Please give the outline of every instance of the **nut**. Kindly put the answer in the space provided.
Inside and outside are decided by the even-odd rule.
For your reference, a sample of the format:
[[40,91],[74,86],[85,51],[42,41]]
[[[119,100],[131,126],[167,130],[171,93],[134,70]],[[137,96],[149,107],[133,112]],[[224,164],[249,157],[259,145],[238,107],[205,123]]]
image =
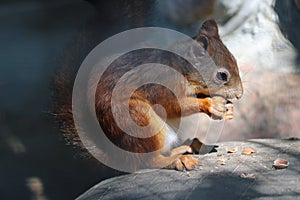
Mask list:
[[242,154],[245,155],[249,155],[256,152],[256,149],[249,147],[244,149],[243,148]]
[[224,118],[225,120],[229,120],[233,119],[234,106],[232,102],[228,101],[227,101],[226,105],[225,103],[226,111]]
[[227,153],[233,153],[237,152],[237,148],[229,148],[227,151]]
[[274,161],[273,166],[275,169],[283,169],[288,167],[289,163],[287,160],[280,158],[278,158]]

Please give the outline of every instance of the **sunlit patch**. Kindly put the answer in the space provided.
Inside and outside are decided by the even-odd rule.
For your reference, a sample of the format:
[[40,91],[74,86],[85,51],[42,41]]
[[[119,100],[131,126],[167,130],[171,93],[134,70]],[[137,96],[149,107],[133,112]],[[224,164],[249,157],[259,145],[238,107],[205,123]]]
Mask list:
[[40,178],[36,177],[31,177],[26,179],[26,185],[31,192],[32,192],[32,196],[31,199],[36,200],[45,200],[47,199],[45,195],[44,194],[44,187],[42,182]]
[[25,153],[26,151],[25,145],[23,143],[18,137],[14,136],[11,133],[9,136],[8,134],[6,138],[5,136],[5,140],[7,144],[10,148],[15,154]]

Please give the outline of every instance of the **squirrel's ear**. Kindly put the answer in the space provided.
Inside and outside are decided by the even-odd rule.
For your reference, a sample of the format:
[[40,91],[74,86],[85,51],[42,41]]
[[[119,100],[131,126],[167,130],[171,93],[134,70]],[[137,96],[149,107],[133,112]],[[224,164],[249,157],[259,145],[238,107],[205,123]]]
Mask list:
[[214,37],[218,38],[220,37],[218,31],[218,26],[215,20],[213,19],[208,19],[210,20],[206,20],[202,25],[198,32],[197,36],[201,36],[199,35],[203,34],[209,37]]

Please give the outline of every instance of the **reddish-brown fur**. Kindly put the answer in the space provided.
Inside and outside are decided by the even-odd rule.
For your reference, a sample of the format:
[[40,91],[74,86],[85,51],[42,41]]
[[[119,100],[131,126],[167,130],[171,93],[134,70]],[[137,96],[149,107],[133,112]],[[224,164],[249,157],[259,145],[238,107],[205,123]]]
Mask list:
[[[193,39],[197,41],[209,54],[217,66],[223,67],[231,74],[230,78],[226,84],[215,85],[205,85],[200,74],[195,78],[192,67],[187,67],[189,63],[175,56],[156,50],[142,50],[129,53],[120,57],[108,67],[97,84],[97,88],[95,96],[95,105],[98,121],[106,135],[114,144],[123,149],[131,152],[144,153],[156,151],[164,148],[167,133],[166,128],[161,127],[162,115],[159,110],[153,110],[152,106],[158,104],[164,107],[168,119],[175,119],[197,113],[203,112],[214,118],[218,119],[227,118],[225,105],[228,99],[239,98],[242,96],[243,90],[236,61],[220,39],[216,22],[213,20],[207,20],[202,26],[197,34]],[[183,90],[189,87],[193,89],[194,93],[189,95],[185,94],[176,97],[172,92],[163,86],[155,84],[151,84],[145,85],[135,90],[130,99],[129,104],[129,112],[132,120],[138,125],[144,127],[151,124],[149,133],[138,133],[142,135],[153,135],[144,139],[128,135],[119,128],[113,116],[111,104],[112,92],[118,80],[127,72],[142,64],[154,62],[153,61],[172,67],[184,76],[188,81],[188,85],[182,85]],[[170,150],[168,154],[159,151],[153,156],[145,160],[136,159],[140,162],[144,162],[149,167],[161,167],[166,166],[180,170],[187,169],[192,169],[199,161],[190,155],[182,155],[187,152],[191,153],[191,149],[188,145],[183,145]],[[69,116],[69,107],[62,107],[58,110],[64,115]],[[125,117],[120,116],[120,123],[127,125],[129,120]],[[128,106],[126,99],[122,100],[122,94],[119,94],[121,97],[118,104]],[[166,76],[161,78],[172,81],[172,77]],[[200,66],[204,70],[212,70],[207,66]],[[70,127],[74,127],[73,121],[68,121]],[[57,79],[58,84],[64,83],[64,80]],[[132,75],[133,80],[140,77]],[[156,134],[150,131],[157,130]],[[132,87],[129,85],[124,85],[124,87]],[[110,152],[112,157],[114,152]],[[62,94],[60,98],[64,98]]]

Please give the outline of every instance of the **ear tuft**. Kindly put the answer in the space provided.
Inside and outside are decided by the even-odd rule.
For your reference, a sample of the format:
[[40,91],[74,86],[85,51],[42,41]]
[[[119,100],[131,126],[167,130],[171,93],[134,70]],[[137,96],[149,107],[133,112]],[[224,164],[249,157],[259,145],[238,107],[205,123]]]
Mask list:
[[198,35],[203,34],[209,37],[214,37],[218,38],[220,37],[218,31],[218,26],[215,20],[213,19],[208,19],[210,20],[206,20],[202,25],[198,33]]

